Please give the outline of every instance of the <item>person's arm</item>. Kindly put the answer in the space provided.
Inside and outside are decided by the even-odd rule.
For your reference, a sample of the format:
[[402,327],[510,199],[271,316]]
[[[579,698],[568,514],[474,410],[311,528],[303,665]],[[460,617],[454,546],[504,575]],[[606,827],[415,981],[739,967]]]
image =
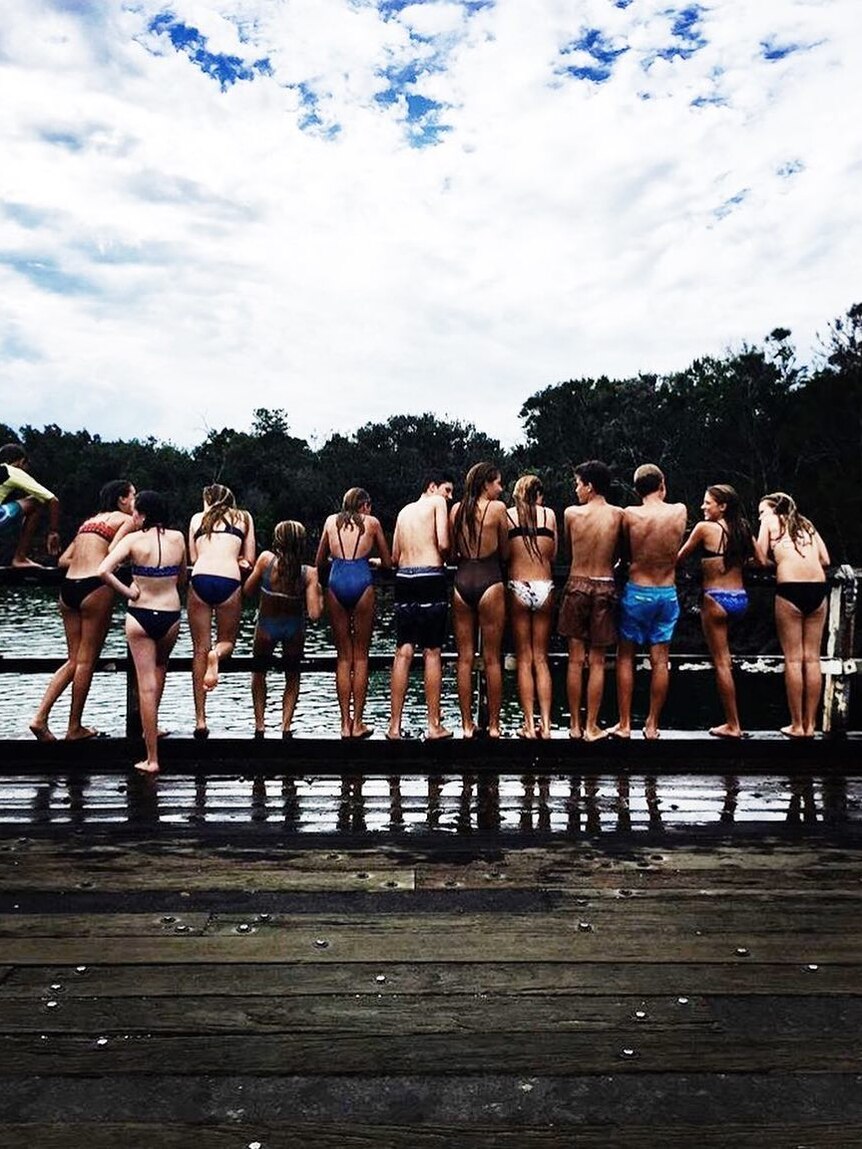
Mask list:
[[108,547],[109,551],[113,551],[122,540],[127,535],[134,531],[133,518],[129,515],[125,515],[124,518],[125,521],[121,524],[113,538],[110,542]]
[[508,533],[510,521],[507,509],[502,502],[496,502],[494,507],[499,508],[496,516],[497,520],[496,524],[498,540],[498,548],[501,560],[504,565],[508,563],[509,555],[509,542]]
[[246,533],[243,543],[239,563],[240,567],[249,570],[255,565],[256,555],[256,544],[255,531],[253,519],[249,512],[245,511],[243,514],[245,519]]
[[132,544],[135,536],[129,535],[114,550],[110,551],[97,570],[98,576],[119,594],[130,601],[136,601],[140,594],[140,589],[134,578],[128,587],[119,580],[113,572],[124,562],[130,558]]
[[59,557],[57,566],[68,568],[71,564],[73,560],[77,537],[77,535]]
[[770,557],[772,529],[777,520],[773,512],[765,510],[760,517],[760,523],[758,535],[755,541],[756,555],[761,566],[775,565]]
[[400,563],[400,536],[399,531],[400,515],[397,520],[393,536],[392,553],[392,563],[394,567],[398,567]]
[[308,618],[312,621],[316,621],[321,618],[323,611],[323,597],[316,567],[308,567],[305,589],[306,610]]
[[198,555],[197,541],[195,537],[195,533],[200,523],[202,516],[200,512],[192,516],[189,525],[187,542],[189,563],[192,567],[196,563]]
[[821,536],[815,530],[815,544],[817,548],[818,557],[820,561],[821,565],[824,569],[830,565],[830,557],[825,544]]
[[559,537],[555,512],[551,508],[546,508],[547,512],[547,524],[553,532],[554,536],[553,541],[553,549],[551,557],[551,564],[556,561],[559,549]]
[[565,544],[565,552],[570,564],[574,557],[573,533],[574,517],[574,506],[570,506],[564,510],[563,529]]
[[256,562],[253,569],[246,580],[243,586],[243,595],[247,597],[252,597],[256,595],[259,590],[262,577],[264,572],[270,561],[274,558],[274,553],[265,550],[259,557]]
[[379,520],[375,517],[373,520],[374,524],[373,530],[375,543],[379,554],[381,566],[386,569],[391,569],[392,565],[392,558],[386,538]]
[[314,564],[320,578],[325,570],[327,560],[330,554],[329,532],[330,518],[326,518],[319,542],[315,558]]
[[702,536],[707,524],[701,521],[695,525],[684,544],[679,550],[677,557],[677,565],[687,560],[702,544]]
[[450,538],[448,511],[446,500],[441,496],[434,496],[435,500],[435,529],[438,549],[444,563],[449,555],[451,543]]

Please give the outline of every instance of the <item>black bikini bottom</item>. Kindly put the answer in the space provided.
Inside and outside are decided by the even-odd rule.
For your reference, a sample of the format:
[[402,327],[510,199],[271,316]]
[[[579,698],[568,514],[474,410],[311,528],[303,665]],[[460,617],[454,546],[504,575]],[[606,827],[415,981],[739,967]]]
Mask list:
[[129,606],[127,610],[128,615],[135,619],[153,641],[160,641],[179,620],[181,614],[180,610],[168,611],[133,607]]
[[812,614],[818,609],[825,599],[828,585],[824,582],[784,582],[776,585],[776,596],[783,598],[794,606],[805,616]]
[[106,585],[100,577],[94,576],[74,579],[67,576],[62,581],[60,592],[60,599],[67,608],[74,611],[79,611],[84,600],[96,590]]

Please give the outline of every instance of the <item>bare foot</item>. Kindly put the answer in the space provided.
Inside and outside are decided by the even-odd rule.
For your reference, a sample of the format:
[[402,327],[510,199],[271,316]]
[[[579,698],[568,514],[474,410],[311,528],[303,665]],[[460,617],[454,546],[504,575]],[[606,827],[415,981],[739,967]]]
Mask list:
[[631,735],[631,731],[629,727],[623,727],[621,723],[617,723],[606,731],[608,737],[619,739],[629,739]]
[[65,738],[67,741],[86,740],[94,738],[101,737],[100,732],[93,728],[81,727],[73,731],[67,731]]
[[536,732],[537,734],[537,738],[541,740],[551,740],[551,727],[549,721],[548,723],[542,722],[537,728]]
[[708,734],[714,737],[728,739],[741,739],[743,735],[742,729],[737,728],[733,728],[726,724],[710,728]]
[[572,726],[569,731],[569,738],[573,740],[581,740],[583,736],[583,733],[580,727]]
[[653,726],[652,727],[645,725],[642,732],[645,740],[658,740],[660,737],[660,732],[658,728]]
[[426,733],[425,738],[426,741],[445,740],[453,738],[453,732],[441,725],[436,727],[430,727]]
[[462,740],[471,740],[475,738],[476,734],[476,729],[475,725],[462,727]]
[[347,740],[353,738],[353,724],[351,720],[346,723],[342,723],[341,730],[341,740]]
[[517,735],[518,738],[523,739],[535,740],[537,736],[535,728],[524,725],[518,730]]
[[205,691],[211,691],[217,687],[219,680],[219,668],[218,657],[216,651],[211,649],[207,655],[207,667],[203,679],[203,687]]
[[808,735],[802,728],[796,728],[791,724],[780,729],[780,733],[790,738],[802,739],[814,736],[812,735]]
[[30,731],[39,742],[53,742],[57,739],[50,730],[47,724],[40,724],[34,721],[29,726]]
[[605,739],[609,736],[609,731],[597,727],[594,729],[585,729],[583,737],[585,742],[591,743]]
[[145,760],[134,764],[134,769],[147,774],[155,774],[159,772],[159,766],[158,762],[154,762],[147,760]]
[[489,726],[488,729],[487,734],[490,739],[501,739],[501,729],[497,726]]
[[355,740],[364,740],[370,738],[374,730],[363,723],[358,726],[354,723],[352,737]]

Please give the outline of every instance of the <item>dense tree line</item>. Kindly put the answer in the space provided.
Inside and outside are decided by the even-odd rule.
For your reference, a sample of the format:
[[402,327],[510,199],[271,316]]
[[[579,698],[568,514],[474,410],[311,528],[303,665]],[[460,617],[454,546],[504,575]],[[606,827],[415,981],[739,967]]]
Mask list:
[[635,501],[629,478],[638,462],[653,461],[666,470],[672,499],[684,501],[695,519],[707,483],[732,482],[753,510],[761,493],[787,488],[825,536],[835,561],[862,562],[862,303],[830,324],[816,363],[809,367],[797,364],[789,330],[778,328],[759,346],[695,360],[686,370],[663,376],[643,374],[631,379],[584,378],[551,385],[526,399],[521,411],[525,442],[509,451],[472,424],[441,420],[432,415],[396,415],[381,423],[368,423],[349,436],[335,434],[316,450],[290,433],[288,411],[257,409],[249,432],[226,428],[210,432],[200,445],[187,450],[153,438],[109,441],[87,431],[68,432],[57,426],[13,428],[0,423],[0,443],[20,439],[30,455],[33,473],[62,498],[64,539],[93,508],[100,484],[118,476],[169,493],[179,527],[199,508],[201,487],[214,481],[226,482],[255,517],[262,542],[281,517],[299,518],[315,533],[347,488],[358,484],[372,492],[375,512],[390,532],[399,506],[417,494],[422,475],[429,467],[444,466],[460,477],[479,459],[498,461],[508,484],[527,469],[544,477],[548,503],[560,509],[572,501],[571,466],[586,458],[600,457],[613,466],[618,481],[617,498],[623,504]]

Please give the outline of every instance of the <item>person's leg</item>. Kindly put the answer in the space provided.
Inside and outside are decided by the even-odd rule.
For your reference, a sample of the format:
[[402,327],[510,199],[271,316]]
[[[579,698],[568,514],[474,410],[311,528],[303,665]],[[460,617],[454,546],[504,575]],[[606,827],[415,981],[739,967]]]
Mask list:
[[208,669],[211,650],[212,608],[198,596],[193,587],[189,586],[187,598],[187,616],[193,647],[192,681],[195,713],[195,730],[206,730],[205,690],[204,679]]
[[583,674],[585,655],[585,643],[579,639],[569,637],[568,644],[568,660],[566,681],[567,685],[567,696],[570,714],[570,724],[569,737],[575,739],[580,739],[582,735],[580,716],[582,694]]
[[350,707],[353,654],[353,640],[350,617],[332,591],[327,590],[327,604],[331,628],[336,649],[336,689],[341,719],[341,738],[351,738],[353,726]]
[[82,714],[90,690],[96,662],[101,652],[110,623],[114,600],[114,594],[110,587],[105,586],[97,589],[87,596],[81,604],[79,616],[80,622],[80,639],[77,649],[75,670],[72,685],[71,703],[66,738],[71,740],[93,736],[94,731],[82,725]]
[[218,686],[219,674],[219,665],[222,660],[229,657],[233,652],[241,618],[242,602],[240,588],[237,588],[224,602],[215,607],[216,629],[216,642],[208,654],[203,683],[204,690],[209,691]]
[[644,728],[644,736],[651,740],[659,737],[659,724],[661,715],[667,696],[669,684],[669,643],[656,643],[650,645],[649,650],[650,668],[651,672],[650,681],[650,706]]
[[443,726],[441,712],[442,676],[442,660],[440,648],[427,648],[424,652],[424,689],[428,718],[428,726],[426,737],[430,741],[451,738],[453,734]]
[[48,726],[51,709],[59,697],[72,681],[74,677],[81,632],[81,619],[77,611],[71,610],[60,600],[60,610],[65,632],[68,656],[66,661],[52,676],[39,705],[29,725],[29,729],[39,741],[54,741],[55,739]]
[[548,653],[554,613],[553,606],[553,595],[551,595],[543,606],[534,613],[532,625],[532,658],[540,720],[539,736],[548,740],[551,735],[551,713],[553,697],[553,684],[548,659]]
[[135,768],[146,773],[157,773],[159,769],[157,742],[157,717],[159,690],[156,667],[156,645],[134,618],[126,616],[126,637],[136,672],[141,722],[146,751],[146,759],[135,764]]
[[487,589],[479,602],[478,613],[482,637],[482,653],[487,687],[488,705],[488,733],[491,738],[498,738],[500,734],[500,714],[502,702],[502,643],[505,624],[505,592],[504,583],[500,582]]
[[616,663],[616,674],[618,710],[618,723],[608,732],[617,737],[628,738],[631,733],[631,712],[634,684],[634,664],[636,649],[635,643],[621,638],[618,644]]
[[[259,669],[252,672],[251,681],[251,689],[253,706],[255,733],[262,735],[265,730],[265,715],[267,692],[266,669]],[[257,666],[264,667],[272,655],[274,643],[264,631],[257,627],[254,634],[253,645],[253,657],[257,662]]]
[[367,694],[369,674],[368,660],[374,619],[375,591],[373,586],[368,586],[355,606],[353,613],[353,676],[352,683],[353,705],[353,715],[352,738],[368,737],[372,731],[363,721],[364,710]]
[[42,504],[30,495],[19,500],[22,510],[21,529],[16,547],[11,562],[11,566],[41,566],[29,558],[29,553],[37,525],[41,516]]
[[803,714],[803,643],[804,621],[802,613],[786,599],[776,595],[774,604],[776,628],[784,659],[785,686],[791,721],[789,725],[781,728],[783,733],[792,737],[805,737],[806,731]]
[[536,738],[535,719],[535,691],[532,636],[533,618],[532,612],[520,602],[511,591],[508,596],[509,601],[511,628],[515,648],[517,692],[524,719],[520,733],[521,737],[532,739]]
[[827,605],[825,601],[816,611],[806,617],[803,622],[803,707],[802,716],[805,735],[811,737],[815,733],[817,714],[822,688],[822,674],[820,661],[822,636],[827,614]]
[[472,709],[472,677],[475,652],[475,620],[473,612],[461,597],[456,589],[453,594],[452,609],[453,629],[457,653],[457,687],[463,735],[466,739],[473,737],[475,730]]
[[401,726],[404,704],[409,681],[409,674],[415,647],[409,643],[403,643],[396,648],[391,674],[390,699],[390,720],[386,737],[391,740],[398,740],[401,736]]
[[708,595],[704,595],[701,607],[701,620],[703,632],[715,667],[717,687],[725,718],[725,723],[710,729],[709,733],[719,737],[741,737],[742,731],[739,720],[728,639],[728,617],[726,611]]
[[297,665],[292,669],[285,668],[285,684],[282,703],[282,734],[290,733],[293,718],[298,699],[300,680],[300,672]]
[[590,646],[587,693],[587,709],[584,735],[585,741],[596,741],[606,737],[608,732],[598,727],[598,717],[603,698],[604,688],[606,647],[594,644]]

